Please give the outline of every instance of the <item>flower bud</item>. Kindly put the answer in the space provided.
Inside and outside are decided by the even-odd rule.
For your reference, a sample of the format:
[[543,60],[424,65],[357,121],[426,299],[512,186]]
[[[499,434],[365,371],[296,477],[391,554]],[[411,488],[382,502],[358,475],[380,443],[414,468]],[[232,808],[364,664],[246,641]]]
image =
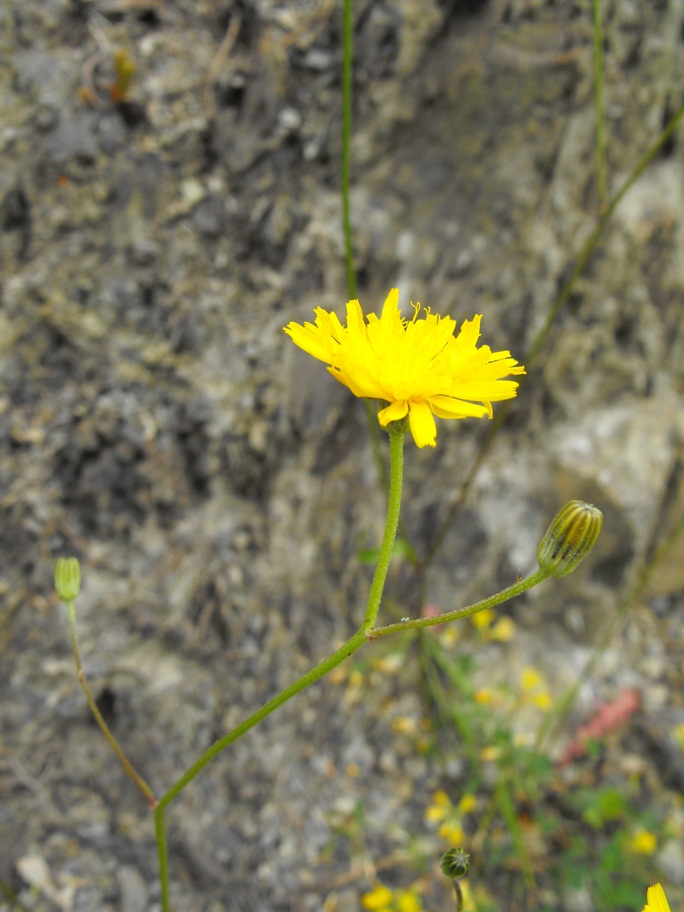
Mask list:
[[73,557],[67,558],[59,558],[56,563],[54,577],[55,588],[58,598],[65,603],[73,602],[80,592],[81,584],[81,575],[80,564],[77,558]]
[[574,500],[569,502],[558,512],[540,543],[538,549],[537,556],[540,567],[556,577],[561,578],[574,571],[595,545],[602,526],[603,516],[599,509],[582,501]]
[[470,865],[470,854],[463,849],[459,847],[450,849],[444,853],[440,861],[440,866],[443,874],[450,879],[454,879],[464,877],[468,872]]

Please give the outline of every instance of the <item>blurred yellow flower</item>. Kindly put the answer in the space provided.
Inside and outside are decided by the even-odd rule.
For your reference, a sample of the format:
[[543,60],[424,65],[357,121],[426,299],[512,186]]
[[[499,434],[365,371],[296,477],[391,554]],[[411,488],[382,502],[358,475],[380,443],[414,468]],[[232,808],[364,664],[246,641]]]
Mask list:
[[671,730],[671,734],[675,742],[680,750],[684,751],[684,723],[680,723]]
[[427,807],[425,811],[425,819],[431,822],[438,822],[444,819],[451,808],[451,803],[446,793],[441,789],[434,792],[432,798],[432,804]]
[[456,823],[446,822],[439,827],[438,836],[441,838],[454,845],[458,845],[464,843],[466,839],[465,833],[460,825]]
[[509,617],[502,617],[496,621],[490,632],[491,639],[501,642],[509,642],[515,634],[516,629],[514,621]]
[[659,883],[648,888],[647,895],[647,903],[641,912],[671,912],[669,904],[662,887]]
[[397,912],[422,912],[423,907],[419,895],[413,890],[409,890],[405,891],[399,891],[397,895],[397,905],[396,903]]
[[553,701],[548,691],[542,690],[530,696],[530,701],[541,710],[545,711],[551,708]]
[[415,719],[409,716],[397,716],[392,722],[391,726],[392,730],[396,733],[411,734],[417,732],[417,724]]
[[328,365],[328,371],[357,397],[382,401],[388,403],[377,415],[382,427],[408,416],[411,432],[417,447],[436,446],[436,417],[447,419],[492,417],[492,402],[516,397],[518,382],[502,378],[526,373],[508,351],[492,352],[488,346],[478,346],[481,314],[463,322],[458,335],[454,335],[456,323],[451,317],[434,315],[426,307],[424,317],[418,320],[421,304],[414,305],[413,319],[402,318],[398,289],[391,289],[379,317],[373,313],[365,317],[358,300],[348,301],[346,308],[346,328],[334,313],[315,308],[315,323],[289,323],[284,330],[300,348]]
[[650,855],[654,853],[657,847],[657,840],[655,834],[643,829],[637,829],[633,835],[629,843],[629,848],[633,853],[638,854]]
[[495,621],[497,616],[495,611],[490,608],[486,608],[470,616],[470,623],[477,629],[481,630],[487,628]]
[[531,691],[543,685],[543,679],[540,673],[532,666],[525,666],[521,673],[520,680],[521,688],[525,691]]
[[465,814],[471,813],[477,806],[477,799],[472,793],[468,793],[463,795],[458,804],[457,809],[460,813]]
[[361,904],[364,909],[371,910],[371,912],[378,912],[389,908],[393,898],[393,894],[391,890],[386,887],[382,884],[378,884],[373,890],[362,895],[361,900]]
[[495,746],[488,746],[483,749],[480,753],[480,759],[484,762],[490,762],[496,760],[500,756],[501,752],[500,748]]

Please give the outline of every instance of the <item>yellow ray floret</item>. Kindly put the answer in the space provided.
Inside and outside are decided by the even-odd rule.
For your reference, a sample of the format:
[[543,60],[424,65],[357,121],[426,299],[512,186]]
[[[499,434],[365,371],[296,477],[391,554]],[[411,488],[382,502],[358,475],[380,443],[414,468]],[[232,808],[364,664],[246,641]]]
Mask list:
[[647,895],[647,903],[642,912],[670,912],[670,907],[662,887],[659,883],[648,888]]
[[417,447],[436,446],[435,416],[446,419],[492,416],[492,402],[515,397],[519,383],[502,378],[526,373],[508,351],[492,352],[488,346],[478,346],[481,314],[465,321],[455,336],[456,323],[451,317],[435,315],[427,309],[419,320],[420,304],[414,305],[413,319],[401,318],[398,289],[391,289],[379,317],[374,313],[365,317],[357,299],[346,304],[346,328],[334,313],[315,308],[315,323],[289,323],[284,330],[300,348],[327,364],[329,372],[357,397],[380,400],[388,404],[377,413],[381,427],[409,416],[409,425]]

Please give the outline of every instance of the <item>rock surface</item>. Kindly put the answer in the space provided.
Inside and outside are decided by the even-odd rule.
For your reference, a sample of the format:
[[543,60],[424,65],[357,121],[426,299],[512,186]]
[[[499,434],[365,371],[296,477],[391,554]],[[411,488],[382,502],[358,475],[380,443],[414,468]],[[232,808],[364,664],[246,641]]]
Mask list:
[[[341,10],[331,1],[12,0],[0,15],[0,48],[10,65],[0,86],[0,371],[1,621],[0,878],[39,912],[159,909],[155,843],[148,811],[92,722],[75,680],[65,614],[51,592],[55,557],[78,554],[85,576],[77,617],[86,672],[111,728],[160,794],[208,745],[349,636],[361,616],[370,572],[356,560],[359,542],[377,543],[385,509],[361,405],[285,338],[283,324],[308,319],[315,305],[342,311],[346,296],[339,199]],[[459,320],[483,313],[483,341],[524,361],[597,216],[590,4],[531,0],[356,2],[352,208],[361,303],[377,311],[390,287]],[[482,662],[502,676],[530,661],[544,670],[556,694],[575,681],[592,647],[684,509],[681,467],[684,432],[684,188],[680,134],[675,133],[621,204],[539,353],[424,581],[424,599],[444,611],[488,594],[534,568],[537,542],[557,508],[570,498],[591,499],[606,515],[598,550],[574,576],[535,589],[508,609],[521,629],[512,644],[488,646]],[[423,810],[454,758],[422,755],[391,728],[393,715],[422,717],[420,669],[410,650],[399,675],[369,670],[370,688],[361,694],[327,681],[300,696],[216,760],[168,811],[173,903],[176,910],[352,910],[373,879],[345,856],[326,857],[336,825],[361,805],[370,824],[370,858],[389,853],[395,834],[424,831]],[[671,2],[611,4],[605,21],[608,160],[611,192],[628,176],[682,99],[683,3]],[[678,540],[580,694],[580,704],[628,683],[643,689],[646,730],[657,740],[658,714],[678,700],[664,684],[683,652],[684,542]],[[435,452],[407,446],[404,527],[419,555],[428,551],[486,436],[483,422],[440,423]],[[419,585],[404,565],[393,570],[387,591],[400,617],[420,613]],[[123,100],[112,89],[117,48],[136,63],[135,77]]]

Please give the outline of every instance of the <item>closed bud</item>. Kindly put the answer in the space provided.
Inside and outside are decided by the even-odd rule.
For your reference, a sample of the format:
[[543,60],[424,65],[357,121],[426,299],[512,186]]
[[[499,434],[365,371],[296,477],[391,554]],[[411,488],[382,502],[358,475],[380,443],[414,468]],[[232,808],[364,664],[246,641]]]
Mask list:
[[443,874],[450,879],[454,879],[464,877],[468,872],[470,865],[470,855],[462,848],[459,847],[450,849],[444,853],[440,861],[440,866]]
[[55,588],[58,598],[65,603],[73,602],[80,592],[81,584],[81,573],[79,561],[74,557],[67,558],[59,558],[56,563],[54,577]]
[[537,554],[538,561],[541,568],[557,578],[561,578],[573,572],[595,545],[602,526],[603,516],[599,509],[582,501],[574,500],[569,502],[558,512],[540,543]]

